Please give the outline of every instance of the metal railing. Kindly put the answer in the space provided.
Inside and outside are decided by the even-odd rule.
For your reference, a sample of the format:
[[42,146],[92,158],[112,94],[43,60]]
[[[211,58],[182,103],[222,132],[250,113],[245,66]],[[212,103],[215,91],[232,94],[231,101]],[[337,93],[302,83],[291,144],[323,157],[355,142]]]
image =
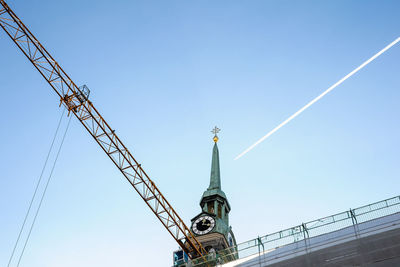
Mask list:
[[306,242],[311,238],[336,231],[353,226],[355,235],[357,235],[358,225],[365,222],[400,212],[400,196],[395,197],[350,210],[302,224],[294,227],[253,239],[239,244],[233,247],[220,251],[216,254],[207,256],[207,260],[201,259],[196,259],[192,260],[192,267],[200,267],[210,265],[214,266],[228,262],[233,260],[245,258],[252,255],[264,253],[274,250],[278,248],[304,240]]

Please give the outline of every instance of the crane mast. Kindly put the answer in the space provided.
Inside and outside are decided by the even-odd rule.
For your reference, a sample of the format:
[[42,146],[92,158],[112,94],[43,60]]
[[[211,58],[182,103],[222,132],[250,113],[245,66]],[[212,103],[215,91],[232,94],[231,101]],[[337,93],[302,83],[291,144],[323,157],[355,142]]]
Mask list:
[[0,0],[0,26],[15,43],[59,96],[60,100],[60,106],[63,105],[68,109],[69,113],[73,113],[125,177],[167,230],[178,243],[181,248],[192,258],[207,255],[206,251],[154,183],[119,138],[114,131],[104,119],[95,107],[92,102],[88,100],[89,91],[86,86],[78,87],[10,8],[4,0]]

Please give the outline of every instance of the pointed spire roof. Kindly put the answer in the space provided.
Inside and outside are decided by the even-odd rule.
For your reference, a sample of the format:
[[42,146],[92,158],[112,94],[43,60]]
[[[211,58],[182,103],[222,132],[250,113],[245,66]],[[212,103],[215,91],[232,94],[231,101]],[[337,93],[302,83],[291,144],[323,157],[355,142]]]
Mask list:
[[222,191],[221,186],[220,163],[219,165],[219,152],[218,148],[217,143],[219,139],[217,135],[217,133],[221,130],[216,127],[211,131],[214,133],[213,141],[214,139],[214,145],[212,155],[211,169],[210,178],[210,182],[209,186],[205,192],[203,194],[202,198],[200,202],[202,202],[204,198],[218,195],[226,200],[227,200],[225,193]]
[[208,188],[208,190],[213,189],[221,189],[220,167],[219,162],[219,153],[217,143],[215,142],[213,149],[212,158],[211,171],[210,180],[210,184]]

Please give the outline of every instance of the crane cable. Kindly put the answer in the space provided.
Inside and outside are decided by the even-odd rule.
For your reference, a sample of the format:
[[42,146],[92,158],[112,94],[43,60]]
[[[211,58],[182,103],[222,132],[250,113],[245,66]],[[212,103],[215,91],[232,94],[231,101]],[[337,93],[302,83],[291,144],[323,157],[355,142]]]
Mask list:
[[[45,170],[57,136],[65,113],[65,108],[60,117],[51,145],[47,154],[45,162],[40,175],[39,179],[37,183],[27,211],[22,225],[16,241],[12,252],[7,266],[9,267],[14,256],[17,247],[20,240],[21,235],[25,227],[26,222],[29,216],[32,206],[37,194],[40,185],[42,180],[43,176]],[[20,255],[17,266],[19,266],[21,260],[25,250],[38,214],[42,204],[45,195],[51,178],[57,161],[67,133],[70,123],[72,115],[69,120],[63,136],[55,159],[49,176],[47,180],[46,185],[43,192],[33,220],[27,237],[25,241],[24,246]]]
[[24,228],[31,209],[38,190],[40,184],[51,153],[54,144],[64,115],[65,111],[65,109],[63,109],[63,111],[58,123],[51,145],[47,154],[47,156],[43,167],[38,181],[32,197],[27,211],[22,225],[16,241],[12,252],[8,263],[7,267],[9,267],[20,239],[22,233]]
[[54,170],[62,147],[68,130],[72,116],[69,117],[68,123],[66,128],[60,145],[50,173],[40,200],[39,205],[37,209],[32,223],[27,237],[24,244],[21,254],[18,260],[17,267],[18,267],[22,258],[31,234],[33,228],[37,218],[40,209],[45,195],[50,181]]

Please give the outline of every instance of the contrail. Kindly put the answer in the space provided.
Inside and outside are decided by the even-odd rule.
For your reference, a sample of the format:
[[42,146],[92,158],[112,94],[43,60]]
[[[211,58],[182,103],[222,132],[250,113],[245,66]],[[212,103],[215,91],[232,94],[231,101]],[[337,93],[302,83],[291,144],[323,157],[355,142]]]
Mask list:
[[380,51],[363,63],[358,67],[338,81],[317,97],[315,98],[280,124],[275,128],[252,145],[236,157],[235,160],[239,159],[241,157],[251,150],[279,129],[296,117],[305,110],[323,97],[339,85],[349,78],[354,74],[363,68],[372,61],[378,57],[389,49],[400,41],[400,37],[397,38],[397,39],[388,45]]

